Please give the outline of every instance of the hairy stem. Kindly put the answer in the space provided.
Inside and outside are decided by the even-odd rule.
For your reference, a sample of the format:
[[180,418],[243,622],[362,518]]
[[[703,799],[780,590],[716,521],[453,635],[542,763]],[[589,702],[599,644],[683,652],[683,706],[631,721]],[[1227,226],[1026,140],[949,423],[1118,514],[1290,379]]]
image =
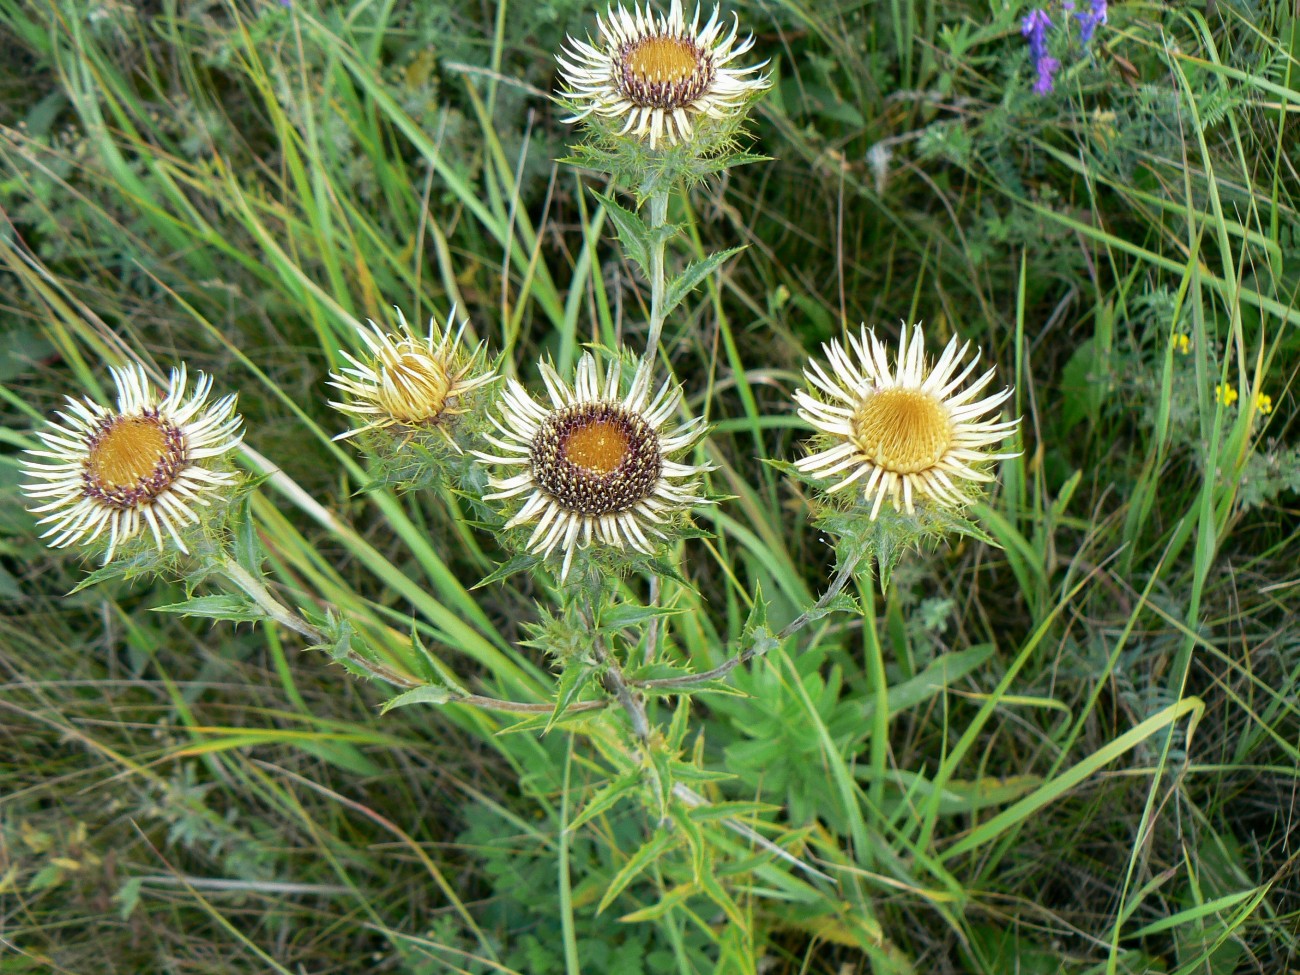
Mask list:
[[[755,644],[746,648],[717,667],[705,672],[680,677],[655,679],[637,682],[633,685],[640,688],[662,690],[685,689],[706,681],[722,678],[733,670],[766,652],[767,646]],[[816,603],[785,626],[775,637],[775,643],[779,643],[800,630],[820,614],[833,599],[839,595],[852,577],[854,569],[858,563],[858,559],[849,559],[839,569],[827,590],[820,596]]]
[[666,241],[662,229],[667,223],[667,212],[670,190],[666,188],[653,193],[649,200],[649,228],[651,233],[650,266],[651,302],[649,328],[644,360],[653,361],[656,355],[664,323],[664,303],[666,287],[665,272],[665,259]]
[[324,634],[278,600],[263,583],[232,558],[225,558],[221,569],[225,576],[247,595],[272,619],[283,626],[306,637],[315,642],[324,642]]
[[645,744],[649,738],[649,723],[643,700],[631,690],[616,656],[612,653],[603,640],[595,631],[595,615],[588,602],[580,611],[580,615],[592,636],[592,647],[596,657],[605,668],[604,681],[606,690],[613,695],[628,716],[633,731],[640,743]]
[[[646,665],[652,663],[657,653],[659,636],[659,616],[653,616],[650,620],[647,628],[644,661]],[[661,595],[662,584],[659,575],[652,575],[649,582],[648,605],[653,608],[658,608]]]

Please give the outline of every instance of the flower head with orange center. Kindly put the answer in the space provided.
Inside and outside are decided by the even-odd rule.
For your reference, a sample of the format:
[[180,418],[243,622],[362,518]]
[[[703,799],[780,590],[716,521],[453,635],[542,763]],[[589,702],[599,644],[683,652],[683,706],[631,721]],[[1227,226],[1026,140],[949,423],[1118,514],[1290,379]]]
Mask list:
[[690,140],[699,118],[728,119],[742,112],[746,103],[769,85],[768,75],[758,74],[767,62],[742,69],[731,64],[753,46],[752,34],[738,40],[739,22],[734,17],[729,30],[716,5],[704,28],[699,27],[701,11],[698,5],[688,26],[681,0],[672,0],[667,14],[653,13],[648,3],[643,8],[608,7],[605,18],[596,18],[601,40],[584,42],[568,37],[568,46],[558,58],[565,89],[561,95],[577,109],[568,122],[575,122],[591,116],[622,121],[621,135],[631,134],[647,141],[653,150],[662,139],[673,145]]
[[336,441],[375,430],[399,430],[404,433],[437,432],[453,445],[449,429],[454,418],[465,411],[465,395],[497,378],[494,372],[481,367],[481,347],[467,356],[460,351],[460,341],[468,321],[455,330],[442,328],[431,318],[427,335],[416,335],[398,308],[399,326],[397,332],[385,332],[372,321],[356,329],[369,354],[357,357],[344,350],[340,353],[350,365],[330,374],[330,385],[345,393],[345,401],[330,401],[331,406],[361,421],[361,425],[336,436]]
[[185,366],[172,371],[166,395],[159,395],[139,365],[111,370],[118,392],[116,411],[87,399],[67,398],[67,411],[57,413],[62,422],[36,432],[44,446],[29,451],[22,471],[32,480],[21,487],[25,494],[42,502],[30,510],[44,515],[38,524],[52,524],[42,535],[52,547],[94,543],[107,533],[108,541],[103,560],[106,565],[121,545],[148,528],[159,551],[164,550],[164,532],[182,553],[189,551],[180,532],[201,520],[194,508],[209,506],[213,496],[235,484],[236,472],[214,468],[213,460],[233,449],[242,440],[242,419],[235,411],[235,395],[207,404],[212,379],[202,374],[187,397]]
[[694,444],[704,430],[698,417],[672,429],[666,427],[681,405],[681,389],[666,381],[652,397],[648,363],[637,369],[626,392],[621,392],[623,369],[619,360],[612,361],[602,375],[594,357],[587,352],[578,363],[573,388],[566,385],[548,362],[540,365],[550,404],[536,402],[516,380],[508,380],[500,402],[500,418],[492,417],[499,435],[486,438],[500,453],[473,452],[479,459],[508,468],[523,468],[519,473],[489,479],[496,492],[484,496],[487,501],[528,495],[521,508],[507,521],[506,529],[536,522],[524,550],[546,557],[558,548],[563,554],[561,579],[567,577],[575,552],[596,542],[617,549],[631,548],[648,555],[653,553],[652,537],[667,539],[666,528],[675,515],[703,502],[695,476],[711,468],[706,465],[687,465],[669,459]]
[[966,385],[978,361],[965,362],[970,343],[960,345],[954,336],[934,366],[927,364],[922,329],[904,327],[892,370],[884,344],[863,326],[859,336],[847,335],[847,345],[832,341],[823,345],[830,371],[813,359],[804,371],[812,391],[795,391],[799,415],[824,435],[825,447],[797,461],[794,467],[811,478],[835,480],[828,494],[855,486],[871,504],[870,519],[875,521],[885,500],[912,514],[919,499],[946,508],[961,508],[970,498],[969,483],[993,480],[984,469],[989,461],[1016,456],[1012,453],[990,453],[988,448],[1012,436],[1019,422],[986,419],[1011,396],[1010,388],[979,398],[994,376],[993,369]]

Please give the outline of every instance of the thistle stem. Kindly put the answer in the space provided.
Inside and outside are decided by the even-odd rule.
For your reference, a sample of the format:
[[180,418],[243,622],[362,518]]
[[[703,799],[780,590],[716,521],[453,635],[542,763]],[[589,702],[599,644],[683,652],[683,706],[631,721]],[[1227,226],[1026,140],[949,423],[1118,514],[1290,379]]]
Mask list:
[[[230,557],[222,563],[222,573],[254,602],[272,620],[318,644],[327,642],[326,636],[275,597],[263,582]],[[471,694],[452,693],[450,701],[488,710],[515,713],[550,713],[555,709],[550,703],[518,702]],[[346,655],[349,662],[354,664],[387,683],[407,689],[425,686],[426,682],[407,676],[366,658],[350,648]],[[590,701],[571,704],[567,710],[573,713],[605,708],[607,701]]]
[[[770,645],[753,644],[717,667],[705,672],[681,677],[657,679],[635,682],[635,687],[662,690],[687,689],[703,682],[722,678],[738,667],[763,654]],[[819,615],[843,590],[852,577],[855,568],[859,560],[855,558],[846,561],[840,568],[829,586],[814,605],[790,622],[776,635],[774,643],[780,643],[801,629]]]
[[666,287],[665,262],[666,236],[662,231],[667,224],[667,210],[671,189],[665,188],[655,192],[649,197],[650,265],[651,305],[650,309],[649,332],[643,359],[651,363],[656,355],[664,323],[664,306]]
[[[646,644],[645,649],[644,662],[647,666],[652,663],[657,654],[659,637],[659,616],[652,616],[648,625],[645,638]],[[661,595],[661,578],[657,575],[652,575],[649,582],[648,605],[652,608],[658,608]]]
[[227,557],[222,564],[222,573],[242,591],[252,599],[256,605],[272,619],[283,626],[306,637],[315,642],[322,642],[325,638],[321,632],[278,600],[263,583],[232,558]]
[[631,690],[618,661],[595,630],[595,615],[589,601],[578,611],[592,638],[592,648],[597,659],[605,668],[603,679],[605,688],[618,702],[628,716],[634,734],[643,745],[648,741],[650,733],[648,717],[643,700]]

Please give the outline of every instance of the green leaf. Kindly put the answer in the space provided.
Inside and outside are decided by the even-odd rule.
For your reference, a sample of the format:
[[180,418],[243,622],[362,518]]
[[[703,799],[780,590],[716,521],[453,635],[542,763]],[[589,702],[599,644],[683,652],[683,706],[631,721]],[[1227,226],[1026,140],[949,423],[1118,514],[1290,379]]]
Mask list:
[[118,914],[120,919],[124,921],[129,919],[139,903],[143,880],[138,877],[133,877],[126,880],[114,895],[112,899],[118,903]]
[[501,565],[489,575],[471,587],[471,591],[479,589],[496,582],[501,581],[513,575],[533,568],[542,563],[543,559],[538,556],[524,553],[517,555]]
[[684,884],[672,889],[667,893],[655,904],[637,911],[621,916],[618,920],[624,923],[642,922],[659,919],[673,909],[699,893],[699,887],[694,884]]
[[611,808],[622,798],[632,792],[639,786],[641,777],[639,770],[616,778],[596,792],[586,804],[583,809],[566,827],[571,834],[578,828]]
[[230,526],[233,537],[233,554],[237,563],[256,578],[261,575],[263,553],[251,510],[252,494],[245,493],[236,504],[230,520]]
[[154,607],[151,611],[160,613],[167,612],[189,617],[211,618],[237,622],[259,621],[268,618],[267,614],[247,598],[234,594],[220,594],[193,598],[175,603]]
[[656,861],[675,844],[675,836],[661,829],[636,851],[610,882],[608,887],[597,908],[597,914],[602,913],[634,879]]
[[441,682],[459,694],[468,696],[469,692],[457,683],[453,676],[436,656],[426,648],[418,633],[413,619],[410,636],[410,645],[413,652],[414,659],[418,660],[422,666],[424,677],[433,682]]
[[691,264],[679,275],[668,283],[662,313],[665,318],[682,300],[708,276],[717,270],[726,260],[745,249],[744,245],[719,252]]
[[434,684],[428,684],[408,690],[385,702],[381,707],[380,714],[385,714],[394,709],[416,704],[431,704],[440,705],[448,703],[454,699],[451,691],[442,686]]
[[778,647],[779,642],[767,622],[768,602],[764,599],[760,585],[756,585],[753,604],[742,632],[742,641],[755,649],[755,656],[761,656]]
[[125,565],[114,562],[92,571],[67,594],[72,595],[92,586],[116,578],[128,578]]
[[753,598],[753,602],[742,632],[748,633],[761,628],[766,628],[768,624],[767,611],[770,603],[763,597],[761,583],[756,583]]
[[670,810],[671,819],[686,842],[691,854],[693,879],[696,884],[702,884],[702,876],[708,868],[707,857],[708,849],[701,825],[689,816],[687,810],[679,804],[675,804]]
[[711,869],[706,868],[697,878],[703,893],[726,914],[733,923],[743,929],[746,925],[747,921],[744,914],[734,900],[726,891],[718,881],[716,876]]
[[689,814],[694,820],[705,821],[733,818],[746,819],[767,813],[777,813],[783,810],[782,806],[755,801],[736,801],[716,802],[690,809]]
[[346,663],[348,656],[353,652],[352,638],[355,633],[350,622],[331,613],[327,618],[327,626],[323,628],[330,641],[320,647],[328,651],[334,660]]
[[[644,687],[637,689],[648,696],[662,697],[691,695],[703,693],[715,693],[744,698],[751,696],[723,679],[701,679],[697,681],[690,681],[667,688]],[[776,645],[774,640],[772,646]]]
[[638,264],[648,277],[650,271],[650,249],[651,237],[650,230],[643,220],[635,213],[624,208],[611,197],[593,189],[592,193],[606,209],[615,227],[621,244],[627,256]]
[[812,606],[807,611],[807,618],[810,623],[837,612],[843,612],[861,616],[861,606],[855,598],[846,592],[841,592],[821,606]]
[[553,726],[564,714],[569,705],[573,703],[594,674],[597,669],[571,657],[567,662],[557,683],[555,707],[543,733],[549,732]]
[[554,717],[553,713],[547,713],[531,715],[499,729],[496,734],[503,735],[537,731],[542,732],[553,726],[564,727],[589,721],[605,712],[597,710],[572,712],[568,711],[558,718]]
[[673,607],[642,606],[635,603],[620,603],[600,610],[597,630],[604,632],[613,632],[642,625],[656,618],[663,618],[682,614],[684,610]]

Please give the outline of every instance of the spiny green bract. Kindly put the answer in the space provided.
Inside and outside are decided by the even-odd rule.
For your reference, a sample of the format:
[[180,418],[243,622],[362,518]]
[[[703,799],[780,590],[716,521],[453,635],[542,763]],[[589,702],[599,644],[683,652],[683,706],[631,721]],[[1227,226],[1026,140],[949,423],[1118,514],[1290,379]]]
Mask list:
[[643,140],[618,134],[621,124],[592,115],[583,121],[589,136],[587,140],[571,147],[574,156],[560,161],[610,175],[614,182],[633,194],[639,207],[654,194],[666,191],[681,181],[690,187],[730,168],[764,160],[768,157],[747,152],[742,146],[747,142],[744,111],[724,119],[701,118],[695,125],[694,136],[675,145],[662,145],[652,150]]

